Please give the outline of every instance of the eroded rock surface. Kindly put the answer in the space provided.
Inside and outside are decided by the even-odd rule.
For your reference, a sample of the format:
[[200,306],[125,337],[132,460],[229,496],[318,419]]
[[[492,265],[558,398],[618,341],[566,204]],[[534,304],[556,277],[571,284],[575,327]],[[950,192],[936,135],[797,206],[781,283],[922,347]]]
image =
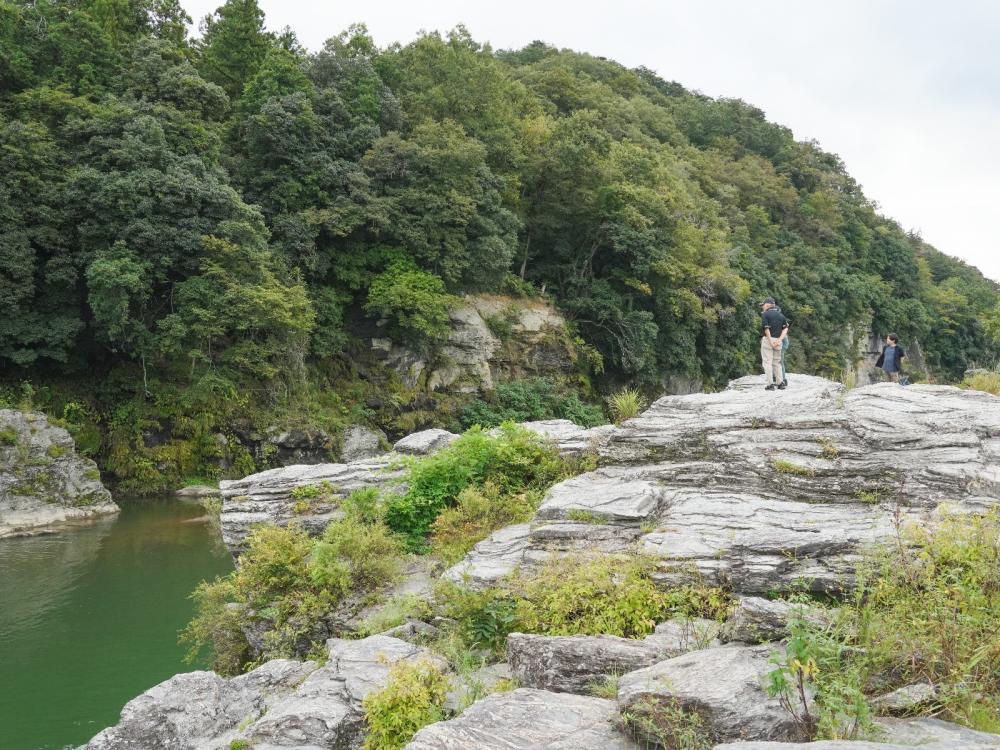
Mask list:
[[821,378],[797,375],[786,391],[764,392],[761,377],[741,378],[719,393],[664,397],[620,428],[603,428],[594,443],[604,467],[553,486],[532,523],[499,532],[478,545],[446,575],[482,587],[520,566],[531,567],[559,554],[605,554],[630,549],[633,542],[658,560],[657,578],[666,586],[693,579],[726,585],[745,595],[801,587],[817,592],[840,593],[853,587],[856,565],[867,548],[894,538],[899,524],[921,523],[945,507],[971,513],[995,506],[1000,495],[1000,397],[950,387],[880,384],[848,391],[841,385]]
[[640,741],[656,743],[656,736],[650,732],[644,718],[680,712],[698,714],[702,730],[709,739],[719,742],[741,739],[760,740],[802,740],[802,728],[776,699],[768,697],[763,687],[766,674],[775,669],[769,659],[774,650],[773,646],[735,646],[731,645],[691,652],[624,675],[619,681],[618,700],[620,711]]
[[591,697],[521,688],[511,692],[492,695],[478,701],[455,719],[430,725],[421,729],[407,746],[405,750],[542,750],[638,750],[638,746],[615,728],[617,713],[614,701]]
[[0,409],[0,538],[32,533],[59,523],[117,513],[119,509],[102,483],[96,463],[76,454],[74,440],[65,429],[51,425],[42,413]]
[[361,747],[365,731],[361,704],[366,695],[385,686],[392,664],[426,659],[446,670],[445,661],[410,643],[385,636],[374,636],[358,641],[331,639],[328,643],[329,661],[318,669],[316,663],[275,659],[246,674],[226,680],[212,672],[197,672],[177,675],[129,702],[122,711],[120,722],[96,736],[80,750],[226,750],[234,740],[244,740],[254,747],[315,747],[354,750]]
[[513,633],[507,637],[506,650],[512,674],[522,686],[558,692],[589,694],[607,678],[616,677],[653,664],[682,652],[669,637],[654,635],[642,640],[621,638],[607,635],[591,636],[549,636]]

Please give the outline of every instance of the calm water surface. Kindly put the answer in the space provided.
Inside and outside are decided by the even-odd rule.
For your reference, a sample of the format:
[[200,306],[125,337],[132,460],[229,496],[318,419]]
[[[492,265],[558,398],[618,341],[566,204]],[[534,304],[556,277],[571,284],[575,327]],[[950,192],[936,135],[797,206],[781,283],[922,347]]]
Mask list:
[[122,706],[133,697],[174,674],[196,668],[183,662],[184,649],[177,644],[177,632],[190,619],[194,608],[188,596],[198,582],[232,570],[232,561],[219,539],[218,529],[205,521],[203,508],[173,500],[133,502],[119,501],[123,511],[117,517],[35,538],[0,540],[0,749],[5,750],[57,750],[85,742],[103,728],[116,723]]

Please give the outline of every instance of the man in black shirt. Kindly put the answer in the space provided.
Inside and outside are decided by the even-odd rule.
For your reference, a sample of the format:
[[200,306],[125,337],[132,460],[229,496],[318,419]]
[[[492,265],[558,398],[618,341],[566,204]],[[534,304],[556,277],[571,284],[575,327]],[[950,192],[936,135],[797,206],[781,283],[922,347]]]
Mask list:
[[781,361],[781,348],[783,344],[783,340],[787,334],[787,321],[782,313],[777,309],[773,298],[769,297],[762,302],[761,340],[761,354],[765,377],[766,390],[784,389]]

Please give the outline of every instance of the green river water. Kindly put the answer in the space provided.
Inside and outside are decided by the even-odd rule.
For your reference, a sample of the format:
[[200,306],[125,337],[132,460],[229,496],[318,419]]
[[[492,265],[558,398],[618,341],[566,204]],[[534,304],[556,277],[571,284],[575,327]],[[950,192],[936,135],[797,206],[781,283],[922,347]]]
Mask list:
[[183,662],[184,650],[177,642],[177,632],[190,618],[194,608],[188,596],[198,582],[232,570],[232,561],[219,538],[218,528],[205,521],[205,511],[197,505],[168,500],[123,503],[119,516],[33,538],[0,540],[0,749],[5,750],[57,750],[85,742],[103,728],[116,723],[122,706],[130,699],[176,673],[199,668]]

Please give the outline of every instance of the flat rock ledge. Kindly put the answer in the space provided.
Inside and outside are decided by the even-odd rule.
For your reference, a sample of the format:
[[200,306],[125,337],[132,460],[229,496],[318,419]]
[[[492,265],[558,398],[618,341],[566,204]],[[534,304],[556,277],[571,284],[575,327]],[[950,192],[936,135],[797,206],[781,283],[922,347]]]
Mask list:
[[119,509],[102,483],[96,463],[76,454],[74,440],[65,429],[50,424],[43,413],[0,409],[0,538],[36,534],[63,523],[89,519],[118,513]]
[[358,750],[364,741],[365,729],[361,705],[365,696],[386,686],[392,664],[426,659],[446,670],[447,666],[441,658],[409,643],[385,636],[373,636],[359,641],[328,640],[329,661],[318,669],[316,663],[280,659],[270,661],[246,674],[227,679],[208,671],[176,675],[126,704],[118,724],[101,732],[78,750],[226,750],[234,740],[245,740],[251,747],[308,747]]
[[420,730],[405,750],[565,750],[638,750],[639,746],[616,729],[617,713],[615,703],[606,699],[522,688],[510,692],[491,695],[475,703],[455,719],[430,725]]
[[596,447],[602,467],[552,486],[532,522],[500,530],[480,543],[445,576],[473,588],[489,587],[517,568],[538,566],[557,554],[599,555],[641,550],[658,560],[656,577],[665,587],[694,580],[728,586],[733,592],[752,595],[804,586],[814,593],[841,594],[853,588],[856,565],[869,548],[894,539],[899,525],[922,524],[946,512],[977,513],[996,507],[1000,493],[1000,397],[946,386],[879,384],[851,390],[823,378],[798,375],[786,391],[765,392],[761,376],[741,378],[720,393],[661,397],[648,411],[617,428],[604,428]]

